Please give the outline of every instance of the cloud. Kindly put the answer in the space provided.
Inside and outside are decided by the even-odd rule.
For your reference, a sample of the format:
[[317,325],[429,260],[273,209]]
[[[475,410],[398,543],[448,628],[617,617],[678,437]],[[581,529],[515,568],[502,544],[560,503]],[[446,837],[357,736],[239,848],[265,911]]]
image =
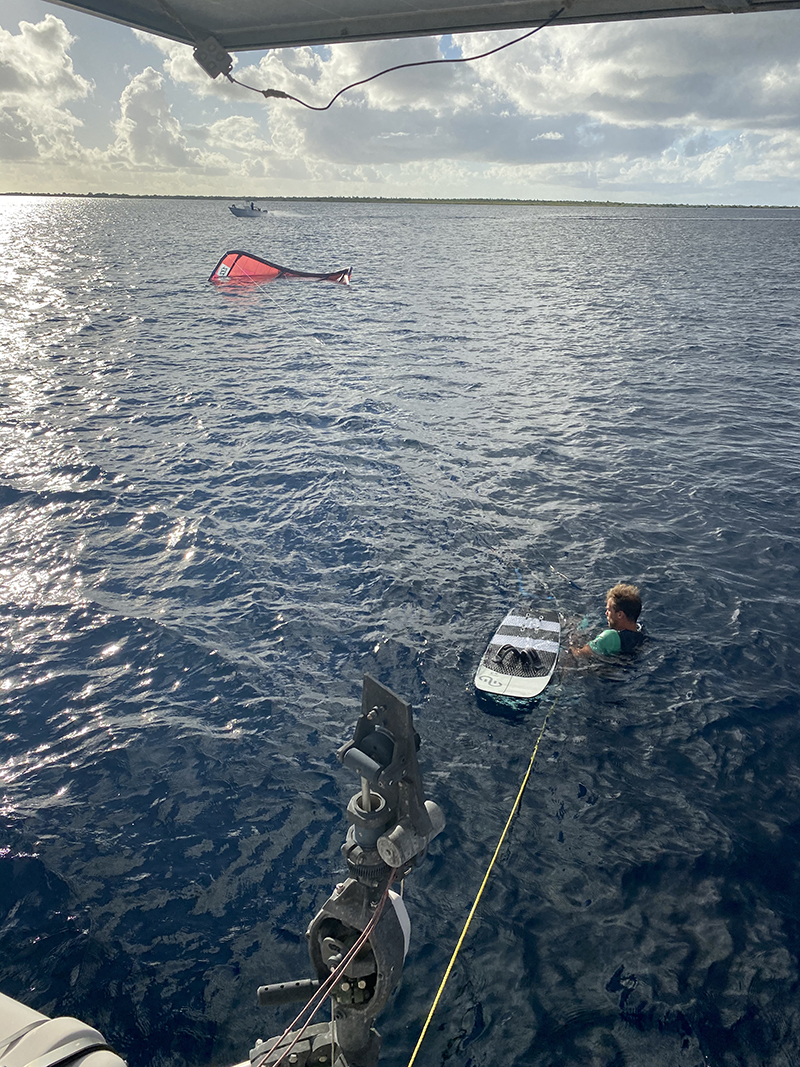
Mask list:
[[[194,61],[190,47],[121,28],[119,64],[126,62],[125,40],[146,42],[159,61],[128,76],[114,124],[91,130],[91,150],[82,145],[82,124],[69,107],[91,95],[95,84],[75,72],[69,53],[74,40],[63,21],[50,14],[37,24],[21,23],[18,35],[0,29],[0,147],[7,175],[39,173],[63,188],[62,174],[109,191],[188,191],[229,193],[240,178],[279,195],[473,195],[510,197],[578,196],[744,202],[744,193],[760,202],[794,202],[800,155],[800,62],[795,50],[800,11],[702,17],[584,26],[554,26],[475,63],[439,64],[442,56],[475,56],[514,38],[511,32],[342,44],[325,48],[278,49],[259,56],[234,57],[234,77],[257,89],[275,88],[322,108],[345,86],[362,81],[321,112],[290,101],[269,100],[222,77],[212,80]],[[414,62],[425,64],[372,77],[379,71]],[[92,71],[99,82],[104,64],[100,56]],[[78,114],[97,117],[85,107]]]
[[141,42],[151,46],[163,55],[163,71],[175,84],[187,86],[197,97],[210,96],[224,99],[227,95],[224,88],[230,84],[222,76],[213,81],[193,58],[193,47],[154,36],[135,29],[132,34]]
[[193,129],[192,133],[213,147],[229,150],[247,155],[257,153],[262,154],[269,151],[271,147],[262,137],[259,125],[252,117],[236,115],[216,121],[207,127]]
[[[273,50],[256,62],[240,66],[235,56],[234,77],[259,89],[275,88],[322,107],[347,84],[369,80],[341,96],[333,108],[365,107],[384,113],[423,111],[441,118],[474,109],[497,115],[505,108],[518,113],[555,116],[582,114],[595,121],[647,126],[657,122],[674,126],[720,124],[728,128],[796,128],[800,120],[800,63],[795,45],[799,21],[795,11],[731,16],[706,16],[581,26],[551,26],[520,43],[473,63],[439,64],[452,51],[450,38],[421,38],[336,45],[324,50],[307,48]],[[258,97],[220,77],[211,81],[192,59],[190,47],[149,38],[165,55],[166,75],[202,96],[261,103]],[[513,39],[507,31],[465,34],[455,39],[463,56],[481,54]],[[373,77],[380,71],[412,63],[426,64]]]
[[75,72],[68,51],[74,40],[61,20],[49,13],[39,25],[21,21],[17,35],[0,28],[0,159],[17,161],[39,158],[54,162],[67,160],[73,156],[74,132],[82,124],[64,105],[73,100],[85,98],[93,91],[93,84]]
[[[105,149],[88,149],[79,142],[82,122],[64,105],[87,97],[94,89],[93,83],[75,73],[69,51],[75,40],[62,20],[50,14],[37,24],[20,22],[18,35],[0,28],[0,157],[12,166],[47,168],[47,178],[40,178],[39,189],[51,189],[50,181],[57,175],[57,187],[64,185],[57,168],[67,168],[74,179],[88,181],[93,189],[110,177],[112,188],[124,187],[126,173],[132,186],[141,188],[137,173],[181,174],[181,185],[189,174],[221,175],[232,171],[226,155],[192,146],[167,102],[163,75],[149,67],[132,78],[121,94],[119,116],[113,128],[114,137]],[[17,187],[26,188],[24,180]]]
[[[751,192],[775,174],[785,191],[800,159],[796,134],[800,115],[800,64],[793,45],[799,20],[794,12],[755,16],[694,18],[548,29],[523,43],[476,63],[398,71],[352,90],[321,116],[284,103],[269,104],[269,123],[274,136],[307,161],[412,169],[429,161],[452,162],[446,178],[474,179],[476,163],[515,195],[531,195],[537,183],[603,185],[630,194],[638,182],[661,197],[693,189],[699,197],[724,196],[727,184],[746,181]],[[385,66],[439,54],[440,41],[428,40],[333,46],[327,64],[318,57],[290,62],[285,53],[274,53],[247,72],[256,85],[274,85],[306,99],[326,101],[343,85],[370,75]],[[458,40],[463,54],[479,54],[509,39],[509,34],[467,34]]]
[[35,25],[24,21],[20,23],[18,36],[0,28],[0,100],[3,106],[21,106],[32,99],[35,104],[59,105],[73,99],[86,96],[93,88],[92,83],[76,74],[68,52],[74,39],[60,19],[49,13],[43,21]]
[[[800,64],[795,46],[799,21],[793,11],[755,15],[695,17],[561,28],[554,26],[519,46],[513,62],[502,53],[483,62],[479,77],[523,111],[560,116],[580,112],[599,121],[646,125],[657,122],[669,125],[702,124],[738,128],[796,127],[800,119]],[[483,47],[497,35],[470,35],[474,45]]]
[[174,170],[224,166],[224,159],[213,160],[201,151],[190,146],[167,102],[163,87],[163,77],[150,66],[133,79],[123,91],[120,102],[120,119],[114,124],[117,136],[112,151],[117,158],[126,160],[130,165],[143,169]]
[[205,127],[186,127],[187,136],[199,141],[211,149],[217,150],[226,161],[229,173],[237,173],[249,179],[264,178],[274,174],[278,159],[274,146],[262,136],[262,130],[253,118],[235,115],[212,123]]
[[[364,105],[386,111],[423,109],[443,114],[466,103],[473,80],[460,65],[441,64],[440,39],[435,37],[336,45],[325,49],[305,47],[272,50],[254,63],[243,63],[240,57],[233,56],[233,77],[251,89],[233,84],[222,75],[212,80],[194,61],[191,47],[157,38],[136,30],[139,39],[152,45],[164,55],[164,71],[175,83],[190,87],[199,97],[264,105],[264,100],[251,90],[277,89],[316,107],[323,107],[346,86],[369,79],[340,98],[344,106]],[[374,75],[396,65],[405,67],[412,63],[428,64],[384,74],[378,79]]]
[[19,117],[10,112],[0,112],[0,159],[6,161],[18,161],[35,159],[38,155],[38,149],[30,128],[30,124],[20,121]]
[[[452,49],[451,39],[425,38],[337,45],[324,50],[306,48],[274,50],[255,63],[234,70],[235,77],[259,88],[276,88],[321,107],[346,85],[368,79],[383,69],[416,61],[428,65],[391,72],[348,91],[326,113],[308,112],[289,102],[262,103],[258,124],[275,149],[320,162],[376,166],[436,159],[540,167],[559,162],[579,165],[599,160],[664,159],[663,153],[684,153],[687,159],[719,154],[719,131],[726,131],[733,150],[744,150],[737,138],[742,131],[786,134],[800,123],[800,65],[789,30],[799,25],[793,12],[757,16],[705,17],[570,27],[551,27],[521,43],[473,63],[430,65]],[[249,102],[245,92],[220,78],[213,82],[194,65],[189,48],[161,42],[167,74],[205,96]],[[464,34],[455,40],[462,55],[478,55],[512,39],[507,32]]]

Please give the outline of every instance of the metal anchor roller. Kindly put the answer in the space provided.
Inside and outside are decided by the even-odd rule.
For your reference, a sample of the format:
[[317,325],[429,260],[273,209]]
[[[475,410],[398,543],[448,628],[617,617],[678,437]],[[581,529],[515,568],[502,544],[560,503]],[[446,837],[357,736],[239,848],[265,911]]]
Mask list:
[[363,677],[362,708],[352,740],[337,752],[338,759],[361,778],[361,790],[352,796],[345,810],[349,826],[342,849],[350,876],[336,887],[307,928],[309,955],[316,978],[260,987],[259,1004],[287,1003],[290,998],[307,999],[323,986],[333,1005],[333,1022],[308,1027],[259,1044],[251,1051],[251,1067],[269,1067],[278,1061],[300,1067],[330,1064],[334,1067],[376,1067],[381,1039],[373,1024],[399,980],[410,941],[410,919],[401,897],[389,889],[392,879],[405,877],[424,857],[431,840],[445,827],[445,817],[436,803],[426,801],[417,756],[420,740],[413,726],[410,706],[367,674]]

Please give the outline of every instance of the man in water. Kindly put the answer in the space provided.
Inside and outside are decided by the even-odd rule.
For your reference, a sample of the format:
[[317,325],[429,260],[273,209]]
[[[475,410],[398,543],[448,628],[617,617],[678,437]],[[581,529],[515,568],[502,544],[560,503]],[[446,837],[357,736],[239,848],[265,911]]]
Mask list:
[[574,645],[569,649],[574,656],[585,657],[595,655],[613,655],[621,653],[632,653],[644,641],[644,634],[637,623],[641,608],[641,598],[639,590],[636,586],[620,583],[608,590],[606,601],[606,616],[608,628],[602,631],[598,636],[582,647]]

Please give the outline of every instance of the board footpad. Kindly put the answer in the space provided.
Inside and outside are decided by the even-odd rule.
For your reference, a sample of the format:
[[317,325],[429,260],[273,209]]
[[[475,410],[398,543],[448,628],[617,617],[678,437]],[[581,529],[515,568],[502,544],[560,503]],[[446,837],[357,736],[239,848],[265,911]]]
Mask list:
[[540,677],[549,672],[549,665],[544,664],[540,655],[535,648],[524,649],[511,644],[504,644],[494,652],[494,663],[506,673],[519,677]]
[[539,695],[547,685],[555,669],[559,654],[561,623],[559,613],[543,608],[535,614],[526,614],[525,608],[517,608],[506,615],[486,648],[475,676],[476,689],[492,694],[524,699]]

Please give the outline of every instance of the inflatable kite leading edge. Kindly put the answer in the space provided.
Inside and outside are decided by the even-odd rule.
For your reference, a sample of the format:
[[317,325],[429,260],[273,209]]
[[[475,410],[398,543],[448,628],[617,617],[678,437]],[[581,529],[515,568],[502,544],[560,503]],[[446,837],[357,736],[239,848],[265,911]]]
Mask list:
[[320,273],[299,271],[271,263],[248,252],[235,250],[226,252],[210,275],[209,281],[244,280],[264,281],[284,278],[306,280],[330,281],[346,285],[350,284],[352,267],[327,273]]

